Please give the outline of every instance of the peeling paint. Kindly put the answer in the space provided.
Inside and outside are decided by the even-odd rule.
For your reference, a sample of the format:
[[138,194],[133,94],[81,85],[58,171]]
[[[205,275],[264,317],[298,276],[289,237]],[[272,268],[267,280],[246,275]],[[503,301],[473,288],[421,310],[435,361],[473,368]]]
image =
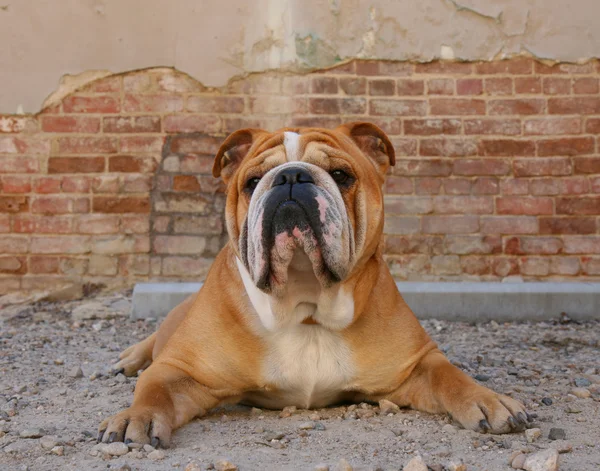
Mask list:
[[109,71],[105,70],[89,70],[76,75],[65,74],[65,75],[61,77],[58,88],[45,99],[42,105],[42,109],[46,108],[60,102],[68,95],[85,85],[91,82],[113,74]]

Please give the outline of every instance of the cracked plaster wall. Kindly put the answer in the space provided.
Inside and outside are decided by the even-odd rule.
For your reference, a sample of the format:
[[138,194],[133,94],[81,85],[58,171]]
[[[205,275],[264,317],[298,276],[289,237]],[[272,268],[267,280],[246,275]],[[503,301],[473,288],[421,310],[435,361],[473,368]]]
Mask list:
[[54,1],[32,0],[0,0],[0,113],[36,112],[62,79],[59,91],[68,92],[87,80],[102,75],[155,66],[171,66],[187,73],[208,86],[222,87],[234,76],[271,69],[299,71],[325,67],[350,58],[373,58],[397,60],[427,61],[438,58],[465,60],[494,60],[517,54],[529,54],[541,59],[576,62],[600,56],[600,2],[596,0],[430,0],[409,1],[389,0],[184,0],[68,0]]

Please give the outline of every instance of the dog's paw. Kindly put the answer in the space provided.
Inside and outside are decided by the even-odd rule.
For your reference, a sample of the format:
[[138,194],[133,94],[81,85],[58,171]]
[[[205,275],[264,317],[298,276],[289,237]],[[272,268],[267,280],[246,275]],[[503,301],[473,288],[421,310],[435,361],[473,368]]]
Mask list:
[[145,368],[150,365],[151,361],[145,348],[139,343],[129,347],[119,355],[120,360],[111,367],[111,370],[114,375],[121,373],[127,376],[135,376],[139,370]]
[[150,444],[156,448],[168,448],[170,443],[172,428],[169,422],[165,416],[150,409],[138,409],[131,407],[103,421],[99,427],[97,440],[104,443],[121,442],[129,443],[133,442],[137,443]]
[[499,394],[482,387],[461,399],[449,412],[453,418],[465,428],[484,433],[502,434],[506,433],[519,432],[525,429],[530,417],[527,413],[524,406],[518,401],[507,396]]

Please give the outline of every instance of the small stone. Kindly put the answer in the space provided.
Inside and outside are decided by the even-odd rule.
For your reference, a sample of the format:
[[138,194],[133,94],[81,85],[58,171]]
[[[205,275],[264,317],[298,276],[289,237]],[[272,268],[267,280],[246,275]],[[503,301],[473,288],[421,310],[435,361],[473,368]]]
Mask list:
[[564,410],[568,413],[573,414],[578,414],[582,412],[582,409],[579,407],[575,405],[570,405]]
[[260,409],[255,407],[252,407],[250,412],[252,416],[258,416],[262,414],[264,412]]
[[309,420],[316,421],[320,420],[321,418],[319,414],[315,412],[314,412],[309,415]]
[[426,464],[421,456],[416,456],[413,458],[404,466],[403,471],[428,471],[427,465]]
[[276,431],[267,431],[264,436],[264,439],[268,441],[277,440],[278,440],[282,439],[285,435],[284,433]]
[[312,422],[305,422],[300,424],[298,428],[301,430],[311,430],[315,428],[315,423],[311,421]]
[[533,428],[525,430],[525,435],[528,443],[532,443],[536,441],[542,434],[542,433],[541,429],[537,428]]
[[99,322],[92,324],[92,329],[97,332],[100,332],[105,326],[105,325],[104,321],[99,321]]
[[36,429],[26,429],[22,431],[21,430],[20,437],[23,438],[39,438],[43,436],[44,434],[43,430],[39,428],[34,428]]
[[154,461],[163,460],[165,457],[165,452],[162,450],[156,449],[154,450],[148,454],[148,458]]
[[553,400],[552,399],[548,397],[545,397],[541,399],[541,403],[542,403],[547,406],[549,406],[553,404]]
[[314,429],[319,431],[323,431],[327,429],[326,428],[324,424],[320,422],[316,422],[315,425]]
[[81,368],[82,367],[77,366],[75,367],[73,367],[67,374],[69,377],[74,378],[79,378],[83,377],[83,372]]
[[56,446],[51,449],[51,453],[58,456],[63,456],[64,454],[64,447],[62,446]]
[[570,453],[573,449],[573,447],[571,443],[564,440],[557,440],[552,443],[551,447],[555,449],[560,453],[558,454]]
[[238,467],[232,463],[226,460],[220,460],[215,463],[214,467],[216,471],[237,471]]
[[551,428],[549,432],[548,438],[551,440],[562,440],[566,439],[566,432],[564,429],[560,428]]
[[152,446],[148,444],[144,444],[143,449],[144,451],[149,452],[153,451],[155,448]]
[[467,466],[461,461],[463,460],[458,460],[456,461],[452,461],[446,465],[446,469],[449,471],[467,471]]
[[574,381],[575,386],[580,387],[587,387],[591,385],[591,381],[586,378],[576,378]]
[[335,469],[337,471],[353,471],[353,468],[346,459],[342,458],[338,463]]
[[286,408],[285,406],[279,415],[280,418],[286,418],[290,417],[297,411],[297,407],[295,406],[287,406]]
[[329,466],[325,464],[317,464],[314,469],[314,471],[329,471]]
[[514,469],[522,469],[524,464],[527,457],[528,456],[520,452],[512,459],[511,463],[511,467]]
[[129,450],[128,446],[126,445],[122,442],[115,442],[107,445],[104,450],[105,452],[106,453],[112,456],[121,456],[127,454]]
[[442,432],[443,432],[447,434],[456,434],[458,430],[457,429],[456,427],[451,424],[447,424],[442,427]]
[[121,373],[118,373],[115,378],[117,382],[122,383],[128,382],[127,381],[127,379],[125,375]]
[[54,436],[45,436],[41,437],[40,442],[41,447],[47,450],[50,450],[59,444],[58,439]]
[[142,449],[144,445],[145,444],[134,442],[126,443],[130,450],[135,450]]
[[395,413],[399,412],[400,409],[398,405],[388,400],[384,399],[383,399],[379,401],[380,414],[382,415],[386,415],[389,413]]
[[570,393],[571,394],[579,398],[589,398],[591,395],[591,391],[585,388],[577,387],[571,390]]
[[527,456],[523,465],[523,469],[527,471],[558,471],[558,465],[559,453],[554,449],[545,449],[547,450],[540,451]]
[[126,465],[122,465],[119,469],[118,467],[118,471],[131,471],[131,467],[129,465],[125,464]]
[[188,463],[184,469],[184,471],[201,471],[202,469],[201,465],[194,461]]
[[476,374],[473,378],[481,382],[485,382],[489,381],[490,377],[489,375],[483,374]]

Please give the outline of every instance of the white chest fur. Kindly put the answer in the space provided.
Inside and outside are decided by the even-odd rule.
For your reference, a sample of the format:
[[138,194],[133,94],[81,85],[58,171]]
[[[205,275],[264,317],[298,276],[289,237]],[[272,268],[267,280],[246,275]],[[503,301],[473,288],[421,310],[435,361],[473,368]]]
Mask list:
[[274,403],[268,405],[275,407],[290,405],[307,408],[325,406],[335,401],[351,382],[354,372],[350,350],[340,334],[317,325],[299,325],[268,335],[269,352],[263,364],[265,380],[278,391],[272,398]]

